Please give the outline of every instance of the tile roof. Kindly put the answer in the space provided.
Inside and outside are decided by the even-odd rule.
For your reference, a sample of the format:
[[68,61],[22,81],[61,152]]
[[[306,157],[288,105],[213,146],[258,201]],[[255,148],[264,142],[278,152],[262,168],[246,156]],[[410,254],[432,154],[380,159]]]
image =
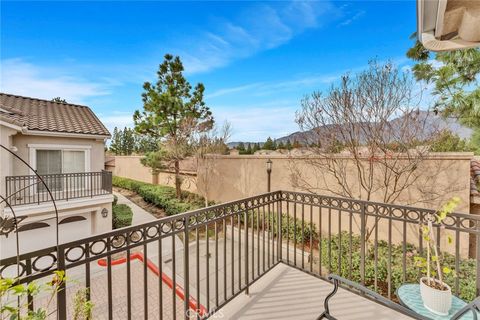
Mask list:
[[471,162],[471,186],[470,191],[471,196],[480,196],[480,159],[473,159]]
[[110,136],[110,133],[89,107],[75,104],[54,102],[47,100],[26,97],[3,93],[0,93],[0,119],[21,126],[26,126],[28,130],[33,130],[53,132],[68,133],[86,134]]

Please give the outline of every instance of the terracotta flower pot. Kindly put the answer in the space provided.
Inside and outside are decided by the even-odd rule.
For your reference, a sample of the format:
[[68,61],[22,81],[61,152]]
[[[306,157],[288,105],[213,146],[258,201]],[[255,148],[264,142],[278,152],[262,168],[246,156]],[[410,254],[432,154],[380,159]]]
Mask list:
[[452,296],[451,289],[448,285],[439,281],[435,279],[430,279],[430,281],[433,281],[447,288],[446,290],[441,290],[431,287],[427,285],[427,277],[422,277],[420,280],[420,291],[421,295],[425,308],[434,313],[440,315],[447,315],[451,307],[452,300]]

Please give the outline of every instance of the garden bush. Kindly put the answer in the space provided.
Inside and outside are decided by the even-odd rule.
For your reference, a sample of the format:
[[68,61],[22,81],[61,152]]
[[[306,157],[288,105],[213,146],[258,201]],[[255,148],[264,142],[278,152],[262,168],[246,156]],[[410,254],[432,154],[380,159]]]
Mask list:
[[[318,235],[316,232],[316,226],[312,222],[311,226],[309,222],[304,222],[302,234],[302,223],[301,219],[289,216],[285,212],[282,216],[281,230],[282,228],[282,237],[286,239],[287,238],[293,242],[296,238],[297,243],[301,243],[310,244],[310,237],[312,238],[312,242],[316,242],[318,239]],[[261,212],[259,215],[257,211],[249,211],[248,218],[248,226],[250,229],[252,222],[252,213],[253,215],[253,220],[254,228],[257,228],[257,215],[258,217],[258,222],[261,230],[263,226],[263,219],[265,219],[265,229],[268,229],[269,225],[274,224],[272,229],[275,236],[277,235],[278,223],[277,225],[278,217],[278,213],[273,211],[269,213],[265,209],[265,213]],[[244,214],[240,214],[240,220],[243,225],[244,223]]]
[[185,191],[182,191],[181,199],[177,199],[176,196],[175,188],[167,186],[157,185],[120,177],[114,176],[112,182],[114,186],[132,191],[141,196],[146,202],[151,203],[165,211],[166,215],[172,215],[204,207],[204,199],[196,194]]
[[[331,273],[338,274],[351,280],[357,282],[361,282],[360,271],[360,236],[356,235],[352,235],[352,247],[350,250],[350,238],[348,232],[342,232],[341,237],[341,242],[338,234],[332,235],[330,239],[322,237],[321,244],[321,252],[322,266],[326,267]],[[391,270],[392,296],[396,291],[404,282],[411,283],[418,283],[419,269],[415,267],[413,257],[418,255],[416,248],[412,244],[407,244],[406,249],[406,280],[403,279],[403,250],[402,245],[392,245],[390,250],[391,254]],[[466,301],[472,301],[476,296],[476,283],[475,285],[476,264],[475,259],[461,259],[459,265],[459,297]],[[377,292],[388,297],[388,262],[389,246],[387,241],[378,241],[377,246]],[[365,256],[365,283],[367,287],[374,289],[375,274],[375,249],[374,242],[369,241]],[[455,258],[453,254],[443,253],[443,259],[445,266],[449,266],[453,269],[455,265]],[[450,274],[445,277],[446,283],[450,285],[454,292],[455,284],[455,278]],[[351,276],[350,273],[350,251],[352,255]],[[340,250],[340,254],[341,264],[339,258]]]
[[115,204],[117,205],[112,205],[112,223],[113,229],[116,229],[129,226],[132,224],[133,213],[131,208],[128,205],[124,204]]

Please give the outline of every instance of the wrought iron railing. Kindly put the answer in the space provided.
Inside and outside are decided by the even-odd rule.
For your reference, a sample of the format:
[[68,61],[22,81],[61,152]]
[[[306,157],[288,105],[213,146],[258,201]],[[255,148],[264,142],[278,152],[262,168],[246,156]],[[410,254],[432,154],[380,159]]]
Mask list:
[[[48,278],[54,270],[65,270],[69,280],[57,294],[56,311],[60,320],[68,318],[72,310],[72,289],[88,287],[95,313],[109,319],[148,319],[204,318],[214,313],[240,293],[247,292],[252,284],[279,263],[285,263],[321,278],[326,278],[328,273],[335,273],[363,284],[391,299],[395,299],[395,289],[398,282],[418,281],[419,272],[412,268],[413,255],[422,255],[424,243],[419,233],[420,222],[425,220],[432,210],[292,192],[277,191],[164,218],[34,252],[21,255],[18,264],[16,257],[0,260],[0,276],[13,276],[20,267],[19,283],[27,283]],[[480,253],[480,216],[455,213],[445,219],[441,225],[435,225],[435,231],[440,241],[447,233],[453,236],[453,244],[449,247],[445,242],[438,241],[441,250],[452,263],[459,276],[451,282],[453,292],[458,295],[473,289],[473,297],[480,293],[480,266],[478,260]],[[40,299],[32,299],[30,309],[44,302]]]
[[[40,175],[52,193],[55,200],[67,200],[111,194],[112,190],[112,174],[108,171],[103,171],[99,172],[92,172],[72,173],[52,174]],[[19,176],[8,176],[5,178],[6,188],[6,195],[9,200],[11,206],[47,202],[52,201],[45,187],[36,175],[23,175]]]

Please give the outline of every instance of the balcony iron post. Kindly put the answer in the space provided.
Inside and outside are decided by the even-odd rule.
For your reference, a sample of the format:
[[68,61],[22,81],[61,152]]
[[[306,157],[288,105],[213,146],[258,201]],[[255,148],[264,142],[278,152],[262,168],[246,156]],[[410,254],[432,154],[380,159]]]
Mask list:
[[363,202],[361,205],[361,212],[360,216],[361,220],[360,241],[360,268],[361,284],[364,285],[365,283],[365,247],[366,243],[365,239],[366,235],[366,218],[365,213],[366,215],[365,205]]
[[[62,281],[57,292],[57,305],[58,319],[67,319],[67,312],[66,305],[67,307],[66,290],[65,281]],[[66,272],[65,251],[63,246],[58,246],[57,259],[58,259],[57,264],[57,270],[60,271]],[[66,276],[66,274],[63,275]]]
[[477,259],[476,268],[476,296],[480,296],[480,223],[478,220],[477,223],[477,229],[479,232],[476,236],[476,261]]
[[[184,257],[183,261],[184,263],[183,270],[184,268],[184,293],[185,291],[184,300],[184,316],[185,320],[190,319],[189,305],[190,299],[189,286],[190,288],[189,277],[189,218],[187,215],[184,219]],[[197,310],[194,311],[199,313],[199,307],[197,304]],[[175,260],[173,260],[172,264],[175,264]],[[176,241],[173,238],[172,242]],[[161,260],[161,257],[158,259]],[[198,264],[197,267],[198,269]]]
[[280,198],[277,204],[278,206],[277,215],[278,213],[277,220],[277,247],[277,259],[278,261],[282,261],[282,236],[283,238],[282,229],[282,222],[283,224],[282,217],[282,199]]

